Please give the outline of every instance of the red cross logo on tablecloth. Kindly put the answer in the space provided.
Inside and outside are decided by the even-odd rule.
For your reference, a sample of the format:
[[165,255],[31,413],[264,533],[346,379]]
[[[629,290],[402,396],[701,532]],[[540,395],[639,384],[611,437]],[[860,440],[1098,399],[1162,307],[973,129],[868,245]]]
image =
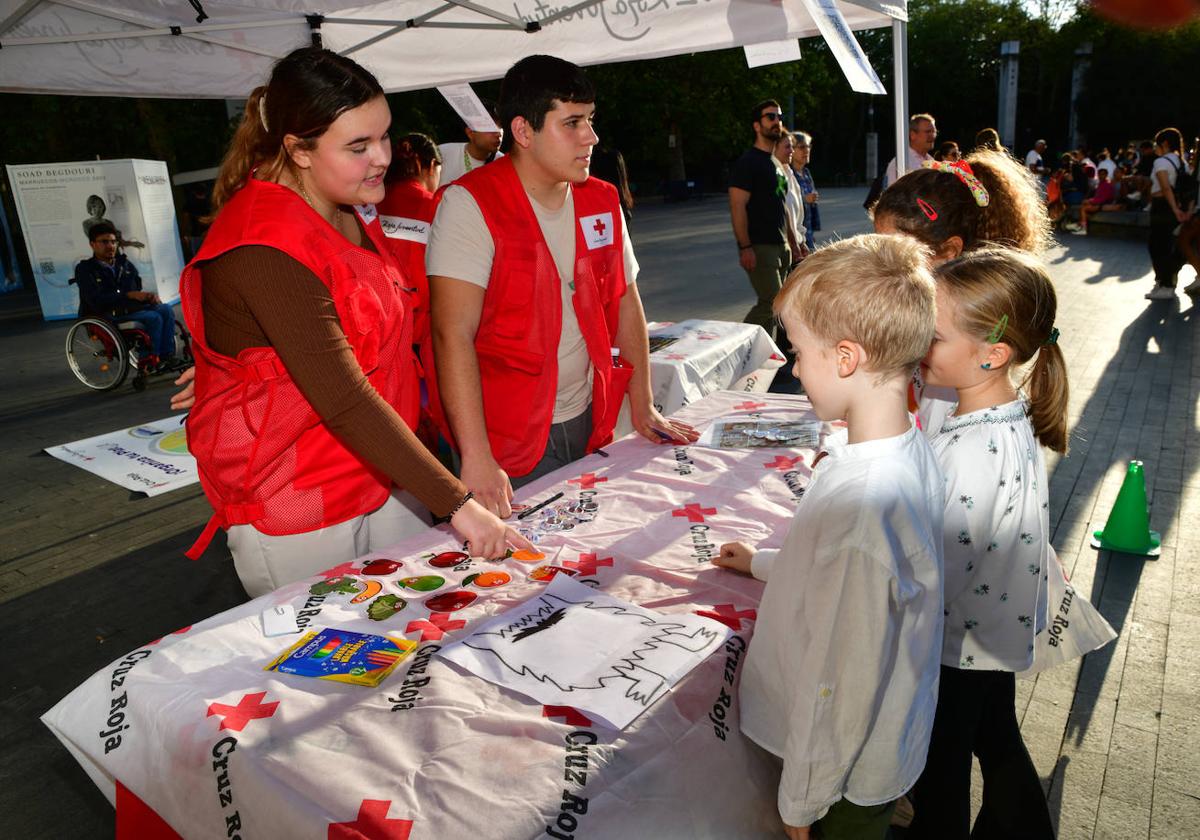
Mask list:
[[769,358],[770,360],[779,361],[786,361],[785,357],[778,353],[772,353]]
[[733,604],[719,604],[714,606],[712,610],[695,610],[695,614],[705,617],[711,618],[728,626],[735,631],[741,630],[742,619],[752,621],[756,620],[756,609],[737,610]]
[[262,702],[267,692],[263,691],[244,695],[236,706],[219,703],[213,703],[209,705],[206,716],[220,715],[223,719],[218,730],[225,730],[242,731],[249,722],[254,719],[271,717],[277,709],[279,701],[267,703]]
[[591,473],[586,473],[577,478],[568,479],[567,483],[575,483],[579,485],[580,489],[593,489],[597,483],[602,483],[607,481],[607,477],[598,477]]
[[408,840],[413,824],[413,820],[397,819],[388,819],[387,814],[391,805],[391,800],[380,800],[364,799],[361,803],[356,819],[352,822],[332,823],[328,826],[327,840]]
[[696,503],[689,503],[682,508],[673,511],[673,516],[678,517],[686,517],[689,522],[705,522],[705,515],[713,515],[717,512],[715,508],[702,508],[700,504]]
[[671,354],[666,354],[665,358],[669,360],[680,361],[686,360],[687,356],[683,354],[677,353],[669,353]]
[[[172,632],[171,635],[180,635],[185,633],[191,629],[191,625],[189,625]],[[147,643],[147,646],[151,646],[156,645],[165,637],[161,637],[153,641]]]
[[695,334],[699,341],[709,341],[716,340],[719,336],[715,334],[707,332],[699,332]]
[[562,565],[569,568],[578,570],[583,575],[588,576],[596,574],[598,567],[613,567],[613,559],[609,557],[601,559],[597,559],[597,554],[593,553],[580,553],[578,561],[564,561]]
[[603,237],[606,229],[606,226],[601,219],[598,218],[593,226],[593,231],[594,229],[598,236]]
[[592,721],[573,707],[567,706],[558,706],[544,705],[542,713],[545,718],[563,718],[563,722],[567,725],[572,726],[592,726]]
[[465,627],[466,621],[461,619],[451,620],[450,613],[442,612],[433,612],[427,620],[418,620],[410,621],[406,628],[405,633],[421,631],[421,641],[436,641],[441,639],[447,632]]
[[769,469],[773,469],[781,471],[788,471],[798,464],[803,462],[803,456],[790,457],[781,455],[777,455],[773,462],[764,462],[763,466]]
[[319,573],[321,577],[327,580],[349,574],[356,574],[358,570],[355,563],[351,561],[346,561],[332,568]]
[[733,410],[741,410],[752,411],[767,407],[767,403],[763,402],[754,402],[748,401],[733,406]]

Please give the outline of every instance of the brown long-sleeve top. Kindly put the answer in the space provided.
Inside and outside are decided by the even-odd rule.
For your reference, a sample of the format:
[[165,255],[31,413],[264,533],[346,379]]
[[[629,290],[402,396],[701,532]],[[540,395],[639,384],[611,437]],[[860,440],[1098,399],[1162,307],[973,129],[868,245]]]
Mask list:
[[[207,344],[217,352],[232,357],[249,347],[273,347],[299,389],[328,428],[350,449],[411,493],[437,516],[445,516],[465,495],[468,489],[433,457],[399,415],[377,392],[362,372],[344,332],[329,289],[304,265],[274,248],[243,245],[203,265],[202,303]],[[361,236],[362,247],[371,248],[370,240]]]

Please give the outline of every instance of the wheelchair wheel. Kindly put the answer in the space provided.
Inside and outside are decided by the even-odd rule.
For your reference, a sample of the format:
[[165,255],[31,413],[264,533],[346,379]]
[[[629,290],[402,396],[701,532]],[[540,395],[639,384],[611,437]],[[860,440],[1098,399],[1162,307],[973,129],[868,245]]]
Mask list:
[[106,321],[96,318],[86,318],[75,323],[67,334],[65,348],[68,363],[75,376],[87,387],[99,391],[110,390],[119,386],[126,378],[129,368],[129,354],[124,341],[117,329]]

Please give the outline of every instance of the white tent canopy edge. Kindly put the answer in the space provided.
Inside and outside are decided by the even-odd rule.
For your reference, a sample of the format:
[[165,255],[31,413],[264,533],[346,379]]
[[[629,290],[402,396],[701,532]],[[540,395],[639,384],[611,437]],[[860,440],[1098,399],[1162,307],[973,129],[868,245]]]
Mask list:
[[[265,79],[272,61],[318,36],[326,47],[350,55],[372,71],[389,93],[499,77],[517,59],[537,52],[557,55],[583,65],[668,56],[820,34],[802,0],[590,0],[551,7],[552,0],[391,0],[366,4],[355,0],[199,0],[207,19],[196,22],[195,2],[177,0],[0,0],[0,92],[169,97],[242,97]],[[816,0],[817,5],[836,5],[851,30],[892,26],[897,149],[907,144],[906,0]]]

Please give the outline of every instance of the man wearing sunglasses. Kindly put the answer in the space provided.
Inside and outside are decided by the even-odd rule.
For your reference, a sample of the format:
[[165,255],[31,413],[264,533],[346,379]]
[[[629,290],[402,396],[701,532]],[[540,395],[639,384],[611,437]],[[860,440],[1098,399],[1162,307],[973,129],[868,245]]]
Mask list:
[[755,143],[734,163],[729,180],[729,195],[731,218],[741,267],[746,271],[756,295],[756,302],[744,320],[761,326],[775,339],[775,321],[772,311],[772,303],[784,280],[794,254],[802,255],[802,247],[795,244],[803,241],[803,232],[793,231],[785,202],[789,183],[787,174],[778,163],[773,153],[783,131],[781,107],[775,100],[767,100],[755,106],[750,115]]

